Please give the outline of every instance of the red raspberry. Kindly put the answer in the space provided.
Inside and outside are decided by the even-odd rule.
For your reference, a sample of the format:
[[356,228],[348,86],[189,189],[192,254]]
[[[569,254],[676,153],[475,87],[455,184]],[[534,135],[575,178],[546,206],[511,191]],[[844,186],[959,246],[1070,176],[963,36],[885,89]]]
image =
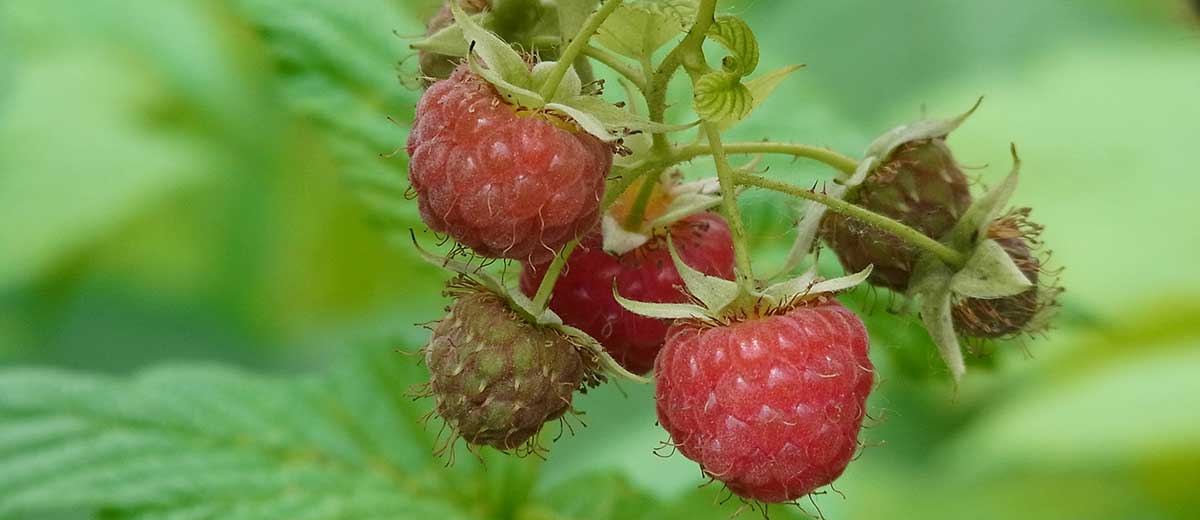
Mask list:
[[551,257],[561,245],[591,230],[596,225],[606,177],[612,162],[611,147],[567,122],[546,114],[526,111],[503,101],[494,87],[462,66],[449,79],[433,84],[420,100],[407,146],[410,162],[410,181],[417,194],[421,217],[432,230],[444,233],[483,256],[537,261]]
[[656,361],[658,419],[682,454],[699,463],[706,474],[722,482],[740,496],[765,502],[788,502],[804,496],[838,478],[856,452],[858,435],[865,414],[864,405],[873,383],[873,366],[868,356],[868,337],[861,320],[834,300],[822,297],[777,315],[720,326],[681,321],[670,328],[666,345]]
[[[614,279],[622,295],[633,300],[660,303],[684,303],[689,298],[681,289],[683,283],[669,255],[665,234],[659,234],[639,248],[620,256],[611,255],[602,249],[600,235],[589,236],[582,249],[571,256],[564,272],[555,285],[550,306],[567,324],[580,329],[597,339],[622,366],[633,373],[646,374],[653,366],[655,357],[664,344],[669,321],[635,315],[621,307],[612,296]],[[734,277],[733,244],[728,226],[721,217],[712,213],[700,213],[676,222],[669,230],[677,251],[684,262],[701,272],[730,279]],[[527,296],[535,294],[543,277],[545,264],[526,267],[521,277],[521,289]]]

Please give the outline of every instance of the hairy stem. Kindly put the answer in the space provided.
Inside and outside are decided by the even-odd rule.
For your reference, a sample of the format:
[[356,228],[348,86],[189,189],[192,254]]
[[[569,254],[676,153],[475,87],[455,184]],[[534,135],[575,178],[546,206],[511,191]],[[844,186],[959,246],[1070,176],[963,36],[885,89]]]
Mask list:
[[[749,142],[747,143],[729,143],[724,145],[724,152],[731,155],[744,154],[778,154],[810,159],[818,161],[846,174],[853,174],[858,166],[858,162],[851,158],[826,148],[800,144],[769,142]],[[678,162],[686,162],[698,157],[712,155],[713,151],[711,146],[703,144],[698,144],[677,148],[671,157]]]
[[583,55],[596,60],[627,79],[640,90],[646,89],[646,79],[643,73],[634,66],[616,55],[610,52],[595,46],[587,46],[582,53]]
[[622,4],[624,0],[606,0],[600,8],[586,19],[583,26],[563,51],[547,79],[546,83],[541,86],[539,93],[543,99],[550,100],[572,64],[589,44],[591,38],[607,18]]
[[722,199],[722,207],[729,224],[734,246],[735,260],[738,273],[738,281],[748,293],[752,288],[754,276],[748,249],[745,229],[737,202],[737,173],[731,168],[722,146],[719,128],[714,123],[704,122],[703,129],[711,147],[721,189]]
[[735,174],[737,184],[762,188],[815,202],[824,205],[830,210],[848,217],[857,219],[889,232],[911,245],[933,254],[952,267],[961,267],[965,262],[964,255],[949,247],[900,222],[845,201],[827,196],[805,188],[753,175],[739,173]]
[[580,239],[577,238],[567,243],[558,253],[553,260],[540,284],[537,292],[533,300],[533,308],[540,312],[544,312],[548,306],[553,289],[566,263],[570,256],[580,243]]

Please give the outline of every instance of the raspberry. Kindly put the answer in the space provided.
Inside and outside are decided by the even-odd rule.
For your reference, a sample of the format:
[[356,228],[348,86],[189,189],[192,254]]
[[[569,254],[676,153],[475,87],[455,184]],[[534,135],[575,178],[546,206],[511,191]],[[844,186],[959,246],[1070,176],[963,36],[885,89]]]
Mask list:
[[606,177],[612,162],[612,150],[600,140],[549,114],[526,111],[504,102],[493,87],[461,65],[450,78],[432,85],[421,98],[407,146],[410,162],[409,178],[418,196],[419,209],[426,224],[435,231],[442,232],[485,257],[536,261],[552,257],[556,249],[596,226]]
[[838,478],[858,449],[858,434],[865,414],[864,405],[873,383],[874,368],[868,356],[868,337],[860,318],[825,295],[768,317],[718,326],[682,320],[671,327],[666,344],[656,361],[658,422],[669,432],[678,451],[701,465],[703,471],[742,497],[767,502],[788,502],[808,494]]
[[457,435],[472,445],[487,445],[506,451],[526,447],[531,450],[544,423],[559,418],[570,409],[573,394],[589,376],[589,367],[574,344],[558,331],[526,322],[500,297],[460,278],[452,284],[447,294],[455,298],[446,315],[435,328],[425,354],[430,376],[430,393],[436,400],[436,411]]
[[[681,288],[683,283],[671,260],[666,243],[666,234],[655,235],[647,244],[623,255],[616,256],[603,251],[599,234],[588,236],[581,249],[571,256],[563,274],[556,283],[549,305],[567,324],[580,329],[597,339],[613,357],[631,373],[646,374],[653,366],[655,357],[663,345],[669,324],[664,320],[635,315],[619,305],[612,296],[614,279],[622,295],[636,300],[660,303],[685,303],[689,298]],[[709,275],[732,279],[734,275],[733,245],[728,225],[714,213],[700,213],[676,222],[669,231],[680,258],[694,268]],[[538,290],[546,265],[527,265],[521,276],[521,290],[530,297]]]
[[[420,50],[418,57],[421,72],[428,84],[440,79],[444,79],[450,76],[461,59],[440,54]],[[426,36],[431,36],[454,23],[454,19],[448,4],[443,4],[439,10],[427,23],[427,29]],[[491,8],[491,0],[457,0],[467,14],[475,14]]]
[[[925,139],[906,143],[893,152],[887,161],[868,176],[863,183],[847,195],[847,201],[902,222],[933,238],[940,238],[952,228],[971,203],[968,182],[943,139]],[[873,264],[874,268],[870,280],[872,284],[902,291],[907,289],[919,253],[917,249],[891,234],[859,220],[832,213],[826,215],[822,223],[821,235],[827,244],[833,249],[848,272],[858,272]]]
[[1043,277],[1042,264],[1031,248],[1031,244],[1037,244],[1042,227],[1028,220],[1029,208],[1023,208],[1011,212],[992,224],[988,233],[989,237],[997,241],[1013,260],[1019,269],[1034,286],[1024,292],[1011,296],[993,299],[966,298],[956,301],[951,311],[955,328],[961,334],[972,337],[990,339],[1009,337],[1024,332],[1031,332],[1042,325],[1035,321],[1046,308],[1055,304],[1055,299],[1061,290]]

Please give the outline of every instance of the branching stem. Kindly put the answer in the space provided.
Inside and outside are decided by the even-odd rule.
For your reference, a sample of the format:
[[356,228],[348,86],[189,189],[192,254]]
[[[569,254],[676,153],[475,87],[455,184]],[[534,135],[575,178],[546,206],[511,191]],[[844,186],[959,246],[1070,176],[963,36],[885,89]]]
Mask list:
[[891,233],[911,245],[932,253],[948,265],[961,268],[965,261],[963,254],[947,246],[900,222],[845,201],[822,194],[809,189],[754,175],[735,173],[737,184],[762,188],[799,198],[806,199],[824,205],[832,211],[867,223]]
[[624,0],[606,0],[602,6],[585,20],[583,26],[563,51],[547,79],[546,83],[541,86],[539,93],[543,99],[551,99],[565,75],[573,63],[589,45],[590,39],[609,16],[622,4]]

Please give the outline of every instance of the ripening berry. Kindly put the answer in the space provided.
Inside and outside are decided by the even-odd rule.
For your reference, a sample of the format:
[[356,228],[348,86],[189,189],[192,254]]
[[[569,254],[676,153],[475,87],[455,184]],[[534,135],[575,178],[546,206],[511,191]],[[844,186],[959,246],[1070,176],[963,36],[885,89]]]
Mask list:
[[486,445],[507,451],[531,445],[544,423],[557,419],[571,409],[572,396],[587,377],[588,366],[574,344],[558,331],[529,323],[509,307],[507,302],[492,292],[459,280],[453,283],[449,293],[454,299],[446,315],[435,328],[426,352],[426,363],[430,373],[430,392],[436,401],[436,412],[458,436],[473,445]]
[[[635,300],[659,303],[685,303],[688,297],[667,248],[666,232],[660,232],[644,245],[623,255],[614,255],[604,251],[598,234],[591,235],[570,258],[553,291],[550,306],[566,324],[580,329],[599,341],[616,361],[632,373],[643,374],[649,372],[653,366],[655,357],[664,344],[669,321],[635,315],[619,305],[613,297],[614,279],[621,295]],[[677,252],[686,264],[709,275],[732,279],[734,275],[733,243],[728,226],[720,216],[707,212],[690,216],[673,224],[670,233]],[[541,282],[546,264],[527,265],[521,277],[521,289],[528,296],[535,294]]]

